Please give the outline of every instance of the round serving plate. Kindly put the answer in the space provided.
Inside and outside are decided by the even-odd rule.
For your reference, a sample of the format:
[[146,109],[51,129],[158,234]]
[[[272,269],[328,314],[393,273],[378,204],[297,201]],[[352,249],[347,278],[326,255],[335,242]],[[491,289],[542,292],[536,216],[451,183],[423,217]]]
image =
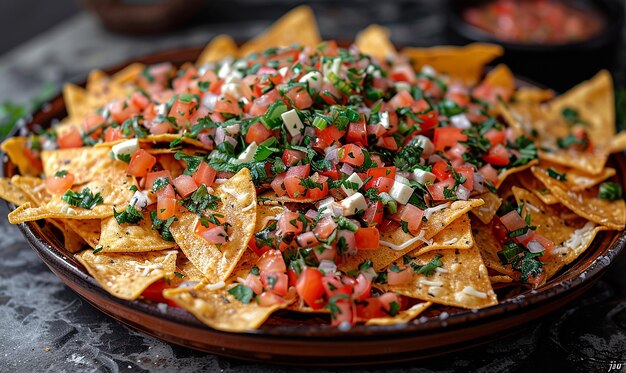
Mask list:
[[[64,247],[57,229],[40,221],[20,224],[19,228],[31,246],[47,266],[66,284],[95,307],[128,326],[169,342],[214,354],[248,360],[300,365],[361,365],[422,359],[449,353],[481,344],[520,330],[528,323],[562,307],[582,294],[601,276],[626,245],[626,233],[612,231],[600,233],[592,245],[575,261],[537,290],[523,289],[512,296],[504,289],[499,292],[500,304],[479,310],[466,310],[442,306],[432,306],[419,319],[406,324],[387,326],[370,326],[358,325],[344,332],[329,326],[326,315],[299,314],[281,311],[273,315],[260,329],[241,333],[222,332],[207,327],[184,310],[172,307],[166,308],[149,302],[120,300],[105,292]],[[105,70],[111,74],[132,62],[151,64],[166,61],[176,64],[194,60],[200,54],[200,47],[168,51],[136,59]],[[45,128],[66,115],[63,98],[58,96],[33,115],[26,129]],[[616,168],[620,183],[626,186],[626,157],[620,155],[610,157],[609,165]],[[9,177],[17,173],[16,167],[4,156],[2,168],[5,177]]]

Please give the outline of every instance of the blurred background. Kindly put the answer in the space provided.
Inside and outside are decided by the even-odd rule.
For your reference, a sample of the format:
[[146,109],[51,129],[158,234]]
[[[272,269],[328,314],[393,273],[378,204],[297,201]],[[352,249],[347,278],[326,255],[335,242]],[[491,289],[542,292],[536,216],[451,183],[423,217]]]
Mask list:
[[[188,0],[22,0],[0,2],[0,104],[0,137],[18,119],[58,92],[63,82],[80,82],[91,69],[111,66],[135,57],[166,49],[201,46],[220,33],[227,33],[242,42],[256,35],[288,10],[305,2],[289,0],[232,0],[226,1]],[[307,2],[314,10],[324,39],[352,40],[357,32],[372,23],[382,24],[391,30],[393,42],[400,46],[428,46],[444,44],[466,44],[473,41],[489,41],[504,44],[507,51],[503,61],[516,73],[561,92],[604,68],[611,69],[618,86],[626,87],[626,28],[624,24],[625,0],[566,0],[562,2],[582,11],[575,15],[566,9],[546,5],[561,4],[561,0],[349,0],[345,1],[316,0]],[[534,37],[545,38],[555,35],[565,37],[560,44],[550,44],[549,40],[527,39]],[[569,39],[573,30],[588,31],[580,40]],[[597,17],[600,32],[594,32],[587,20]],[[525,9],[518,4],[534,4],[538,7]],[[482,22],[491,27],[476,27],[475,22]],[[619,99],[626,105],[626,94],[622,93]],[[544,31],[538,36],[530,33],[537,30]]]

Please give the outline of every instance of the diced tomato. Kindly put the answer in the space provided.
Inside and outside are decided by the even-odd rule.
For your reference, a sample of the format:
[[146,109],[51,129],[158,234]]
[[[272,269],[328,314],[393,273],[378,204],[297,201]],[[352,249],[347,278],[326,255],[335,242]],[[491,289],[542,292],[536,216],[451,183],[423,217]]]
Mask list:
[[360,318],[367,319],[383,317],[388,316],[384,309],[379,297],[370,297],[357,304],[357,313]]
[[65,192],[71,188],[74,183],[75,178],[72,173],[66,172],[63,176],[59,176],[53,175],[50,177],[46,178],[45,184],[47,189],[50,193],[56,194],[60,194]]
[[381,201],[376,201],[369,206],[365,211],[362,217],[362,219],[366,222],[368,226],[374,226],[382,223],[383,213],[384,209]]
[[408,229],[413,235],[417,235],[419,233],[419,229],[422,224],[422,218],[424,214],[424,211],[417,207],[411,204],[407,204],[401,209],[400,214],[400,220],[408,223]]
[[328,238],[332,233],[336,229],[337,225],[332,217],[328,216],[319,220],[317,226],[312,230],[319,239],[324,240]]
[[447,187],[447,189],[452,190],[455,184],[455,180],[451,177],[447,179],[428,186],[427,186],[430,196],[436,201],[440,201],[447,200],[444,195],[444,191]]
[[410,107],[415,101],[414,99],[408,91],[402,91],[398,93],[389,101],[389,102],[394,110],[405,107]]
[[491,165],[487,163],[482,167],[478,170],[478,173],[482,175],[485,179],[491,181],[492,184],[495,185],[499,182],[498,172]]
[[265,271],[272,272],[282,273],[286,271],[286,266],[282,254],[279,250],[268,250],[258,259],[256,264],[261,272]]
[[127,173],[133,176],[139,177],[143,177],[147,175],[156,163],[156,158],[152,155],[143,149],[140,149],[131,156],[131,159],[129,165],[127,169]]
[[544,251],[543,257],[545,257],[550,256],[551,252],[551,251],[555,245],[555,243],[544,236],[538,233],[535,233],[533,239],[530,241],[535,240],[545,248],[545,253]]
[[342,162],[347,163],[354,166],[361,166],[364,162],[364,154],[362,149],[360,146],[353,144],[346,144],[340,148],[339,153],[339,161]]
[[204,227],[199,220],[197,224],[196,223],[195,233],[203,238],[210,243],[218,245],[219,244],[223,244],[227,242],[228,235],[224,227],[220,225],[216,225],[209,223],[209,227]]
[[341,281],[341,278],[334,274],[327,274],[323,277],[322,281],[326,294],[330,298],[339,294],[343,294],[348,296],[352,296],[353,288],[351,284],[346,284]]
[[246,136],[246,143],[249,144],[255,142],[259,144],[273,136],[272,131],[268,129],[260,122],[256,122],[249,127]]
[[394,137],[392,136],[382,136],[377,140],[376,145],[382,148],[390,150],[394,150],[394,151],[398,149],[398,145]]
[[298,217],[303,216],[296,212],[286,211],[279,217],[278,224],[279,230],[283,235],[290,233],[298,234],[302,232],[304,227],[303,222]]
[[364,119],[362,118],[355,122],[349,124],[348,130],[346,136],[346,141],[350,143],[356,143],[360,144],[364,146],[368,145],[366,124]]
[[123,137],[121,128],[116,128],[110,127],[106,129],[104,133],[104,141],[107,142],[112,142],[120,139]]
[[380,233],[378,229],[374,227],[368,228],[359,228],[355,234],[356,246],[358,250],[375,250],[379,248]]
[[375,179],[374,178],[372,187],[376,188],[377,189],[379,193],[385,192],[388,193],[392,188],[395,181],[393,179],[385,177],[379,177]]
[[498,145],[496,144],[501,144],[505,143],[506,139],[505,129],[498,130],[496,129],[492,129],[488,131],[482,136],[487,139],[488,139],[492,147]]
[[508,236],[508,232],[507,230],[501,222],[500,220],[497,216],[492,219],[491,226],[492,232],[499,243],[503,244],[511,239]]
[[197,103],[196,100],[184,100],[184,101],[179,98],[175,101],[170,110],[168,116],[174,118],[176,122],[180,126],[186,126],[197,107]]
[[[446,153],[447,157],[451,160],[451,163],[465,163],[463,156],[467,151],[467,147],[465,145],[458,143],[457,143],[451,147]],[[457,161],[459,162],[454,162]]]
[[171,198],[175,198],[176,194],[174,189],[171,184],[167,184],[165,187],[156,192],[157,198],[165,198],[163,197]]
[[316,257],[318,261],[324,260],[328,260],[335,261],[337,255],[337,251],[336,248],[332,247],[319,247],[312,251]]
[[286,172],[284,172],[280,174],[275,176],[271,183],[271,187],[278,197],[283,196],[287,193],[284,184],[284,180],[286,176]]
[[472,191],[474,187],[474,174],[475,172],[472,166],[462,166],[460,167],[456,167],[454,168],[457,173],[464,177],[465,177],[466,180],[462,185],[469,190]]
[[157,197],[157,217],[162,220],[166,220],[175,215],[177,205],[176,198],[170,197]]
[[137,115],[141,111],[133,103],[126,100],[117,99],[109,104],[107,107],[109,110],[111,116],[116,122],[121,123]]
[[334,312],[331,312],[331,326],[338,326],[343,324],[354,325],[356,324],[356,308],[354,302],[350,299],[339,298],[335,300],[334,305]]
[[[315,188],[310,188],[306,190],[306,195],[305,193],[306,198],[317,201],[328,195],[329,191],[328,182],[328,176],[319,175],[317,172],[310,176],[310,180],[316,184]],[[321,185],[321,188],[318,186]]]
[[84,133],[94,139],[98,139],[103,132],[103,128],[106,122],[104,118],[100,115],[96,114],[86,116],[83,122],[83,129]]
[[371,296],[371,288],[372,280],[367,278],[361,272],[357,277],[353,289],[353,298],[360,301],[365,299]]
[[509,232],[526,227],[526,223],[525,221],[516,210],[513,210],[500,217],[500,221],[506,228]]
[[263,284],[261,283],[261,279],[259,275],[254,275],[250,272],[246,278],[245,277],[244,285],[250,287],[256,295],[263,293]]
[[510,157],[509,152],[502,144],[497,144],[496,146],[492,147],[489,151],[487,155],[483,156],[483,160],[493,165],[498,166],[504,166],[508,165],[510,161]]
[[269,291],[266,291],[257,296],[257,299],[259,306],[264,307],[270,307],[277,304],[281,304],[285,303],[286,300],[278,295],[273,293]]
[[146,175],[144,189],[147,190],[152,190],[153,188],[154,181],[155,181],[160,178],[164,178],[168,180],[168,184],[172,182],[172,178],[169,170],[163,170],[161,171],[151,172]]
[[201,162],[196,172],[192,175],[193,179],[198,186],[203,184],[208,187],[212,185],[216,177],[217,171],[210,166],[205,162]]
[[445,161],[441,160],[436,162],[435,162],[431,170],[432,173],[434,174],[438,181],[442,181],[448,179],[451,175],[450,167]]
[[174,132],[174,128],[170,122],[168,121],[164,121],[160,123],[156,123],[151,125],[149,130],[151,134],[156,135],[164,134],[172,132]]
[[469,137],[461,132],[464,131],[460,128],[450,127],[439,127],[434,129],[434,136],[433,140],[436,150],[445,151],[449,148],[453,146],[460,141],[466,141]]
[[83,141],[79,130],[75,127],[71,127],[70,129],[60,134],[57,139],[57,142],[60,148],[64,149],[67,148],[77,148],[83,146]]
[[285,177],[284,182],[285,189],[288,195],[293,198],[300,198],[304,197],[306,191],[306,187],[301,184],[302,180],[303,179],[309,176],[310,168],[310,164],[305,164],[307,165],[295,166],[289,168]]
[[267,271],[263,271],[261,274],[261,281],[265,289],[267,289],[275,294],[283,296],[287,295],[288,287],[288,278],[287,274]]
[[301,299],[310,307],[314,309],[319,309],[323,307],[325,302],[322,298],[325,292],[324,287],[322,283],[323,275],[318,269],[310,267],[305,267],[300,274],[296,286],[296,290]]
[[306,153],[296,150],[289,149],[285,149],[282,156],[282,160],[285,165],[289,167],[295,165],[306,157]]
[[342,131],[338,129],[334,126],[329,126],[322,130],[317,129],[316,131],[319,139],[329,146],[331,145],[345,135],[346,131]]
[[150,99],[140,91],[139,91],[132,93],[131,100],[132,104],[141,110],[144,110],[150,103]]
[[391,306],[394,302],[395,303],[401,306],[402,305],[402,301],[399,295],[389,292],[379,296],[378,298],[380,301],[383,309],[388,312],[391,310]]
[[400,267],[396,266],[391,266],[387,271],[387,283],[390,285],[403,285],[408,283],[412,280],[413,276],[413,270],[409,268],[404,266]]
[[393,180],[395,178],[396,174],[396,168],[395,166],[392,166],[388,167],[381,167],[371,168],[367,170],[367,176],[370,177],[370,176],[374,178],[379,177],[384,177],[389,178]]
[[305,232],[298,235],[297,240],[297,241],[300,246],[305,248],[319,245],[319,242],[314,233],[314,232],[310,231],[309,232]]
[[346,98],[341,91],[340,91],[335,87],[331,84],[324,84],[321,91],[320,90],[319,96],[326,104],[331,105],[343,104],[346,100]]
[[165,279],[161,279],[153,283],[142,292],[142,297],[147,300],[158,303],[165,303],[171,306],[178,307],[174,302],[164,298],[163,295],[163,290],[173,287],[169,285]]
[[189,196],[197,190],[198,186],[192,176],[182,174],[173,180],[173,184],[176,190],[181,197],[185,198]]

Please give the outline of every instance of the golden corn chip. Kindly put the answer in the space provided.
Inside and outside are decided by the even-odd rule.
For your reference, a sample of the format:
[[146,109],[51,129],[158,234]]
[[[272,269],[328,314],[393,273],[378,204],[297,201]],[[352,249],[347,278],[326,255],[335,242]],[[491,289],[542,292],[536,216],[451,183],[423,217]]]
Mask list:
[[502,264],[497,254],[497,253],[503,249],[502,245],[499,243],[499,239],[494,234],[490,224],[488,225],[484,224],[476,219],[472,219],[472,229],[476,245],[485,265],[490,269],[498,273],[510,276],[513,276],[514,272],[512,269],[510,264],[506,265]]
[[519,87],[515,93],[514,93],[512,101],[517,102],[522,102],[535,105],[548,101],[554,98],[554,91],[547,89],[543,89],[535,87],[530,86],[528,87]]
[[415,259],[418,265],[425,265],[434,259],[438,255],[443,265],[433,274],[428,276],[414,272],[412,281],[403,285],[385,285],[379,286],[386,291],[392,291],[410,297],[445,305],[471,309],[482,308],[497,304],[496,296],[492,288],[487,269],[482,260],[479,249],[475,246],[467,250],[442,250],[429,252]]
[[261,34],[246,43],[240,48],[239,55],[243,57],[256,52],[261,52],[266,49],[272,47],[288,46],[294,44],[313,47],[317,45],[322,41],[313,12],[309,6],[299,6],[290,11],[283,16]]
[[615,112],[613,82],[610,74],[607,70],[602,70],[591,79],[576,86],[565,93],[557,97],[548,104],[549,111],[556,115],[560,115],[563,109],[569,108],[577,111],[579,115],[588,125],[587,131],[593,144],[598,146],[608,151],[609,145],[616,133],[615,122]]
[[496,214],[499,208],[502,203],[502,199],[496,194],[491,192],[486,192],[476,196],[483,200],[484,204],[481,206],[471,210],[472,213],[481,220],[484,224],[488,224],[493,218]]
[[[422,246],[432,238],[434,244],[435,236],[453,222],[464,215],[473,208],[480,206],[484,203],[482,200],[471,200],[467,201],[457,201],[453,202],[446,208],[432,212],[432,215],[423,224],[421,229],[424,233],[415,237],[399,228],[389,232],[381,232],[380,238],[381,242],[381,247],[376,250],[359,251],[355,256],[350,257],[350,259],[340,266],[341,270],[346,272],[356,269],[360,264],[366,260],[371,260],[373,264],[373,268],[378,271],[404,255]],[[396,247],[395,250],[383,244],[384,241]],[[443,243],[446,239],[436,241]]]
[[186,144],[202,149],[206,149],[211,150],[209,147],[198,140],[177,134],[163,134],[159,135],[150,135],[142,139],[138,139],[139,143],[142,144],[153,143],[151,144],[164,143],[170,143],[175,140],[180,139],[182,143]]
[[176,264],[177,268],[177,271],[183,275],[183,280],[185,281],[200,282],[206,279],[205,278],[201,271],[191,263],[191,261],[181,253],[179,253]]
[[1,198],[17,206],[23,205],[28,202],[35,203],[31,199],[29,195],[23,191],[20,187],[13,184],[11,179],[5,178],[0,178],[0,198]]
[[565,183],[550,177],[544,169],[537,167],[532,167],[533,174],[559,199],[561,203],[576,214],[597,224],[605,226],[611,229],[620,230],[624,229],[626,222],[626,205],[624,200],[611,201],[598,198],[598,192],[596,188],[575,192],[567,188]]
[[89,273],[104,289],[115,297],[127,300],[133,300],[139,297],[145,289],[153,283],[175,272],[177,251],[173,250],[156,252],[136,253],[100,253],[94,254],[92,250],[86,250],[74,256],[86,268]]
[[116,84],[123,85],[136,83],[138,78],[141,74],[146,68],[145,64],[138,63],[132,63],[121,70],[113,74],[111,80]]
[[357,34],[355,41],[356,47],[363,53],[372,55],[384,61],[388,58],[393,58],[397,53],[396,48],[391,41],[390,36],[390,32],[387,28],[374,24],[368,27]]
[[432,305],[432,302],[421,302],[423,303],[418,303],[411,307],[406,310],[400,312],[396,315],[392,317],[373,318],[366,321],[364,325],[391,325],[402,324],[407,323],[416,318],[429,307]]
[[282,304],[278,304],[268,307],[261,307],[255,301],[245,304],[238,300],[224,288],[217,290],[208,290],[202,284],[194,288],[184,288],[168,289],[164,290],[163,294],[165,298],[175,302],[179,306],[190,312],[202,322],[212,328],[227,332],[244,332],[250,330],[259,328],[269,317],[274,312],[279,309],[286,308],[294,299],[289,300]]
[[495,188],[499,188],[509,176],[521,172],[528,169],[537,164],[538,164],[538,160],[535,159],[530,161],[527,164],[520,166],[507,169],[503,172],[501,172],[498,176],[498,182]]
[[559,205],[553,206],[544,205],[535,195],[528,191],[520,188],[514,188],[514,194],[519,205],[524,202],[523,217],[530,213],[532,225],[537,226],[537,232],[555,243],[555,247],[546,255],[540,258],[545,263],[543,267],[548,279],[566,265],[573,261],[584,252],[591,243],[599,231],[608,229],[602,226],[597,226],[593,223],[581,218],[566,220],[561,217],[564,208]]
[[513,280],[510,276],[504,275],[492,275],[494,276],[489,276],[491,284],[496,284],[509,283],[513,282]]
[[516,86],[516,82],[515,77],[511,71],[507,66],[503,64],[498,64],[495,68],[488,72],[483,81],[485,83],[491,86],[504,88],[507,94],[511,96],[515,90]]
[[540,158],[547,161],[565,166],[574,168],[586,173],[593,175],[597,175],[601,174],[608,159],[608,152],[598,149],[594,149],[594,151],[590,153],[586,153],[582,154],[574,150],[561,149],[552,152],[538,151]]
[[128,189],[133,184],[130,177],[126,177],[126,171],[128,164],[118,160],[112,159],[109,155],[112,149],[105,147],[85,147],[81,148],[62,149],[53,151],[42,151],[42,160],[46,177],[53,177],[57,171],[67,171],[73,174],[75,178],[74,185],[80,185],[95,180],[105,180],[116,183],[116,185],[124,185],[125,181]]
[[45,184],[43,180],[37,177],[28,176],[14,175],[11,179],[11,183],[16,186],[22,189],[23,192],[27,195],[30,200],[32,206],[40,206],[46,204],[52,197],[48,192],[46,188]]
[[559,203],[559,200],[547,189],[543,183],[536,178],[530,170],[522,172],[517,179],[522,186],[533,193],[545,204],[550,205],[554,204]]
[[1,145],[2,150],[18,168],[20,174],[25,175],[36,176],[40,174],[40,170],[32,164],[32,162],[26,157],[24,149],[25,149],[28,139],[27,137],[17,136],[6,139]]
[[238,54],[238,48],[236,43],[229,35],[218,35],[210,41],[210,43],[204,48],[196,62],[197,67],[209,63],[221,61],[228,57],[236,58]]
[[175,242],[170,242],[163,239],[158,231],[152,229],[152,222],[149,215],[144,215],[144,218],[136,224],[119,224],[113,216],[102,220],[100,228],[101,232],[99,239],[99,245],[102,249],[101,252],[135,252],[158,251],[172,248],[176,246]]
[[64,219],[63,222],[67,228],[80,237],[85,242],[90,246],[95,249],[98,245],[100,240],[101,230],[101,220],[92,220]]
[[503,48],[493,44],[473,43],[463,47],[447,46],[427,48],[404,48],[400,54],[410,58],[416,71],[420,71],[426,65],[433,67],[438,72],[446,74],[455,79],[460,79],[465,83],[471,85],[477,83],[482,75],[485,66],[490,62],[504,53]]
[[179,220],[173,223],[170,229],[176,242],[187,257],[205,276],[210,283],[216,283],[226,280],[230,275],[247,248],[248,243],[254,233],[254,229],[256,222],[256,192],[248,169],[244,169],[215,189],[215,194],[222,199],[216,212],[224,216],[229,226],[229,241],[221,245],[212,244],[194,233],[195,228],[199,218],[196,214],[189,212],[182,215]]
[[609,152],[612,153],[618,153],[622,152],[626,150],[626,131],[622,131],[614,136],[611,140],[609,148]]
[[272,206],[288,203],[313,203],[319,201],[319,199],[305,198],[292,198],[287,195],[282,196],[278,196],[274,191],[270,190],[260,195],[257,199],[260,204],[268,205]]
[[[72,253],[76,253],[84,249],[86,242],[77,234],[69,229],[63,230],[64,242],[64,247],[68,252]],[[47,221],[54,220],[51,219]]]
[[551,164],[547,162],[542,162],[540,167],[544,168],[551,167],[560,173],[566,174],[566,180],[564,181],[566,188],[575,191],[579,191],[587,189],[599,184],[616,174],[616,170],[614,168],[606,167],[598,174],[594,175],[586,173],[580,170],[572,168],[567,168],[557,164]]
[[87,94],[84,88],[83,88],[71,83],[66,83],[63,87],[63,98],[67,113],[69,117],[74,118],[81,118],[85,116],[88,112],[88,107],[86,106]]
[[432,242],[425,243],[425,245],[414,250],[408,253],[408,255],[413,257],[422,255],[429,251],[451,249],[468,249],[474,246],[474,240],[471,229],[470,220],[466,213],[448,225],[448,226],[433,237]]

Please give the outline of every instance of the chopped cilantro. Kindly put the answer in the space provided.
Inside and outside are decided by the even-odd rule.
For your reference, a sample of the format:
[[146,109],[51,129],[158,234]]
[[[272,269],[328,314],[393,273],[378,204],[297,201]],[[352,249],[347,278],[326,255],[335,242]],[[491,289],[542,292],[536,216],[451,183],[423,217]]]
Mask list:
[[566,181],[567,176],[566,173],[559,173],[558,171],[551,167],[550,166],[547,170],[547,172],[550,177],[559,181]]
[[81,192],[75,192],[71,190],[66,191],[62,196],[62,200],[71,205],[87,209],[91,209],[97,205],[104,202],[102,197],[99,193],[93,194],[88,188],[84,188]]
[[613,201],[621,199],[623,195],[623,191],[621,185],[617,183],[613,182],[604,182],[600,184],[599,191],[599,198],[601,199]]
[[245,285],[239,284],[228,290],[228,293],[232,295],[238,300],[243,303],[246,304],[250,303],[254,295],[254,293],[252,289]]
[[143,219],[143,214],[139,211],[131,204],[123,212],[119,213],[113,208],[114,217],[118,224],[135,224],[139,222],[139,221]]

